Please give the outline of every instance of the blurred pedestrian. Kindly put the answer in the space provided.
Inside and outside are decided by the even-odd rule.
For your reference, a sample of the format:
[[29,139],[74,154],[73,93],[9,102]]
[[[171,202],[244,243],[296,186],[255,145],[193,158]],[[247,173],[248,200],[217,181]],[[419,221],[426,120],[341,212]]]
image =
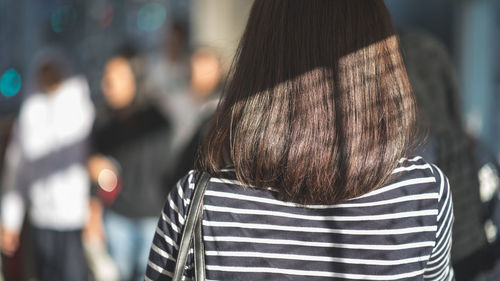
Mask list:
[[[143,280],[149,247],[156,227],[156,215],[161,209],[162,203],[168,191],[165,187],[166,173],[166,163],[169,159],[168,146],[171,132],[169,122],[151,100],[144,83],[144,59],[132,48],[125,48],[106,62],[102,82],[102,89],[106,104],[104,109],[99,112],[93,131],[93,144],[94,154],[89,160],[88,165],[91,176],[98,187],[96,196],[104,206],[103,220],[109,251],[118,268],[121,280]],[[99,212],[99,205],[93,207]]]
[[172,129],[172,136],[169,144],[169,154],[168,169],[169,173],[174,173],[178,166],[177,161],[185,149],[198,125],[198,121],[199,102],[193,93],[190,78],[190,49],[188,45],[188,26],[186,22],[178,19],[173,21],[164,38],[164,45],[161,52],[153,55],[150,59],[149,69],[147,77],[147,84],[151,90],[147,93],[152,96],[162,113],[171,121]]
[[[452,260],[457,280],[482,280],[499,257],[499,252],[495,248],[495,244],[498,239],[498,232],[494,223],[500,215],[495,213],[495,207],[498,211],[498,166],[493,155],[471,136],[467,134],[462,123],[461,108],[459,89],[453,64],[451,58],[443,44],[431,35],[422,31],[405,32],[401,37],[401,42],[405,57],[405,62],[410,80],[418,103],[420,115],[420,129],[428,133],[428,138],[420,152],[426,159],[438,165],[448,176],[453,194],[455,217],[453,232]],[[497,272],[495,277],[485,280],[499,280],[500,276]]]
[[221,91],[221,86],[224,75],[221,63],[220,58],[214,50],[207,48],[198,48],[192,55],[190,61],[191,70],[190,81],[190,89],[189,94],[196,106],[190,114],[195,117],[191,127],[184,128],[186,135],[184,145],[180,147],[180,150],[174,165],[173,164],[174,171],[167,186],[173,186],[177,180],[194,167],[196,156],[198,153],[198,148],[209,129],[209,123],[215,111],[218,104]]
[[10,173],[9,185],[2,199],[2,251],[9,256],[18,248],[20,230],[28,200],[30,207],[30,219],[33,229],[35,261],[41,281],[87,280],[87,268],[83,254],[81,231],[87,219],[89,192],[90,184],[85,164],[88,153],[88,139],[94,119],[94,109],[89,97],[89,89],[85,78],[81,76],[70,76],[64,60],[54,51],[46,52],[36,69],[37,92],[31,95],[23,102],[11,142],[8,149],[7,161]]

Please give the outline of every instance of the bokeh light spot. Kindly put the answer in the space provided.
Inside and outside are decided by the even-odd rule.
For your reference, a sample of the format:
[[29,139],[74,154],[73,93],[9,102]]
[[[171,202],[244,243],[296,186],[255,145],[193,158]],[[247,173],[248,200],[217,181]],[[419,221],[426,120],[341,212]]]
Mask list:
[[101,170],[98,176],[98,186],[102,189],[107,192],[111,192],[112,191],[117,187],[118,183],[118,179],[115,173],[109,169],[104,169],[102,170]]
[[1,76],[0,81],[0,91],[3,95],[7,97],[11,97],[17,94],[19,91],[21,87],[22,82],[21,77],[17,71],[13,69],[9,69]]
[[147,31],[152,31],[156,30],[163,25],[166,19],[166,9],[162,4],[158,3],[150,3],[143,6],[139,11],[137,17],[137,25],[140,30]]
[[68,5],[63,6],[59,7],[52,13],[51,18],[51,23],[53,31],[57,33],[63,32],[74,25],[76,21],[77,14],[76,10],[72,7]]

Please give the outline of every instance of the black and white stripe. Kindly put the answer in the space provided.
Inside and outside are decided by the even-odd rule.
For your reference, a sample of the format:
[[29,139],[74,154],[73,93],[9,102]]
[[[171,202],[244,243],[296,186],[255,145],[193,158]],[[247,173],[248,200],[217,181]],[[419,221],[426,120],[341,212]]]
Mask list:
[[[451,230],[453,219],[451,196],[447,179],[436,166],[426,163],[420,156],[409,159],[402,159],[393,173],[398,179],[369,193],[340,204],[330,205],[302,205],[278,200],[275,192],[270,189],[243,188],[235,179],[233,171],[226,171],[223,177],[211,179],[204,199],[203,226],[207,275],[208,280],[325,280],[454,280],[453,271],[450,264]],[[195,172],[189,172],[177,185],[169,195],[160,219],[151,250],[145,280],[171,280],[184,221],[194,186]],[[186,274],[187,281],[192,274],[192,252]]]

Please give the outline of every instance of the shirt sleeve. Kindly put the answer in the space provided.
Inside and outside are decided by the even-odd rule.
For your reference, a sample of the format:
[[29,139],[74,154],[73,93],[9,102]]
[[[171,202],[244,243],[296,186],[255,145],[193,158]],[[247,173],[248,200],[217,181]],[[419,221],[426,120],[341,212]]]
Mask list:
[[[151,248],[146,272],[145,281],[168,281],[172,280],[173,276],[185,219],[194,187],[194,183],[195,173],[191,171],[177,183],[168,195],[167,200],[160,216]],[[184,280],[190,280],[192,275],[193,250],[191,246],[189,253],[187,267],[184,273]]]
[[18,132],[18,126],[16,122],[12,130],[12,135],[7,147],[5,156],[3,176],[1,180],[2,189],[1,208],[1,214],[0,216],[2,227],[12,232],[20,232],[22,227],[25,213],[26,186],[24,186],[26,177],[22,177],[23,174],[24,164],[22,152],[19,145]]
[[24,201],[20,194],[14,190],[11,190],[3,196],[1,201],[2,227],[11,232],[20,232],[21,230],[25,212],[25,208]]
[[436,243],[434,247],[424,273],[424,280],[455,280],[453,269],[451,263],[451,258],[450,254],[452,242],[451,234],[454,219],[451,193],[448,180],[439,168],[433,165],[434,176],[436,177],[436,183],[439,187],[437,224],[436,239]]

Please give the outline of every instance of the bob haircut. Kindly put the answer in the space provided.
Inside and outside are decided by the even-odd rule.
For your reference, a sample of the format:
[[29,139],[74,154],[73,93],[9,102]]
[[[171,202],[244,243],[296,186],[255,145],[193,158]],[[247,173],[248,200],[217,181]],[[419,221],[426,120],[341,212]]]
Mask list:
[[237,178],[245,185],[259,188],[272,187],[278,191],[279,199],[304,204],[332,204],[356,197],[378,188],[390,180],[392,171],[413,146],[412,138],[416,112],[414,99],[390,16],[383,0],[255,0],[232,67],[229,79],[200,155],[201,168],[215,174],[228,164],[234,165]]

